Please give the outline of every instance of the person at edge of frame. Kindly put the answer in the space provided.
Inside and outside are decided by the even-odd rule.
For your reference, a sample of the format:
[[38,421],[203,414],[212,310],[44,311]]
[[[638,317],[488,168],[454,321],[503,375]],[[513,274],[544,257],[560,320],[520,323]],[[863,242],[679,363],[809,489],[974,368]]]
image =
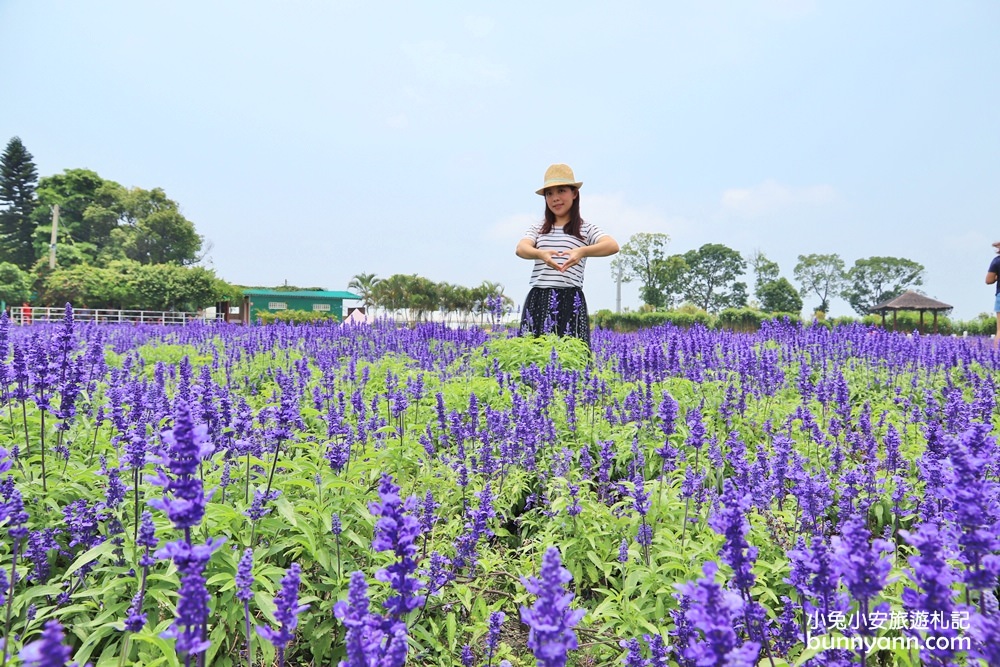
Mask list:
[[997,331],[993,341],[993,348],[996,349],[1000,346],[1000,282],[998,282],[998,275],[1000,275],[1000,240],[992,244],[995,249],[997,254],[992,260],[989,266],[985,281],[987,285],[996,284],[994,307],[996,313],[997,323]]

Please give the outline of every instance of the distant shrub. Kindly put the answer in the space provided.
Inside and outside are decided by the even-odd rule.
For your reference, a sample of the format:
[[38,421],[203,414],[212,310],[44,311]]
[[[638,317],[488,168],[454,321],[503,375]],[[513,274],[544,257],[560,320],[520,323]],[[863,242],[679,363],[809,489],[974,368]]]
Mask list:
[[662,311],[614,313],[605,309],[595,312],[591,319],[594,326],[621,333],[635,332],[641,329],[670,324],[683,328],[689,328],[697,324],[709,327],[714,326],[714,318],[704,311],[694,312]]
[[262,324],[286,323],[301,324],[326,323],[338,323],[339,319],[336,315],[329,313],[290,309],[276,312],[262,312],[257,314],[257,320]]

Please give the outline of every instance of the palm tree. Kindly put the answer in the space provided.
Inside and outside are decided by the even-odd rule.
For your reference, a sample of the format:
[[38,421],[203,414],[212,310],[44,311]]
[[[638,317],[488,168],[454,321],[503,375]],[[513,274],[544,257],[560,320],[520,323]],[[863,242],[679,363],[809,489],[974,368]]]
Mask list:
[[348,284],[348,288],[358,294],[362,299],[362,303],[366,310],[373,304],[372,297],[372,291],[375,285],[380,281],[374,273],[362,273],[354,276]]

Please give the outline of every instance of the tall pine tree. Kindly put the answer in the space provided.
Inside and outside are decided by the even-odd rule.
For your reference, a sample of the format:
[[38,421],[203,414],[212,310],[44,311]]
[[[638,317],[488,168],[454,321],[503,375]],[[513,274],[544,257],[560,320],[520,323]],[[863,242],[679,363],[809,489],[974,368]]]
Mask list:
[[19,137],[13,137],[8,143],[0,161],[0,261],[8,261],[26,270],[31,270],[36,258],[33,240],[35,225],[31,215],[37,204],[35,191],[38,177],[33,157],[25,148]]

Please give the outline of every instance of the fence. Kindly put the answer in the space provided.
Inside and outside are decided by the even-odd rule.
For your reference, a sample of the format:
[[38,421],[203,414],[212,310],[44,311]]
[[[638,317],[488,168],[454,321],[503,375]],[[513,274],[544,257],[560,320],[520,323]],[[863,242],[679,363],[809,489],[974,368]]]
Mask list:
[[[184,325],[196,321],[204,320],[204,316],[198,313],[175,311],[125,310],[103,309],[89,309],[81,308],[73,310],[74,321],[91,323],[162,324]],[[13,324],[28,325],[36,323],[61,321],[65,314],[65,308],[18,306],[11,306],[10,311],[10,319]]]

